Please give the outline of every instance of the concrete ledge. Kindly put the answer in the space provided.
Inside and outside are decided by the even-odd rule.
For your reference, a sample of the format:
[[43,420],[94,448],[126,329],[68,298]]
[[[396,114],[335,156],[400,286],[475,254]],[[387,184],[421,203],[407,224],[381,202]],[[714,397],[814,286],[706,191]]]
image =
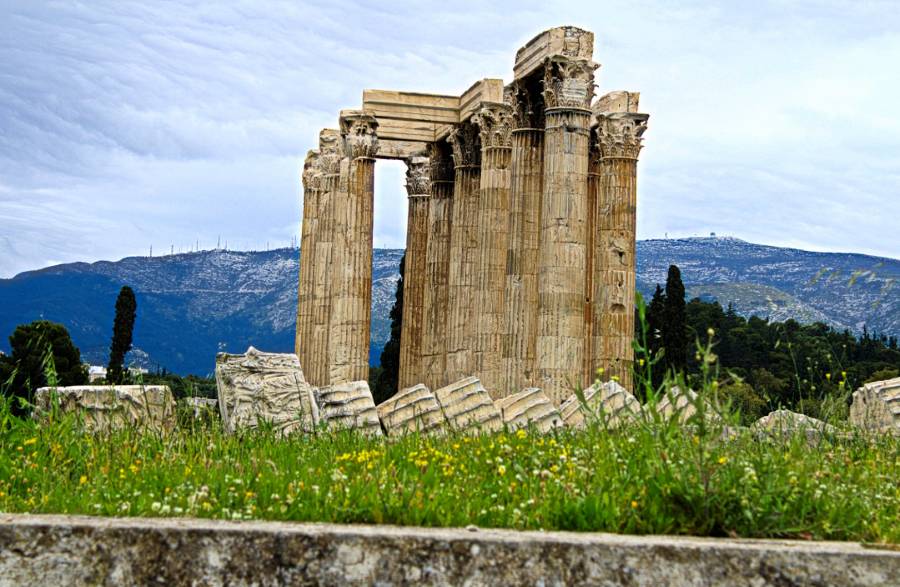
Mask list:
[[0,585],[270,585],[293,584],[342,585],[372,584],[475,585],[701,585],[705,586],[888,585],[900,581],[900,552],[841,543],[648,537],[552,532],[533,532],[254,522],[227,522],[187,519],[98,518],[75,516],[37,516],[0,514]]

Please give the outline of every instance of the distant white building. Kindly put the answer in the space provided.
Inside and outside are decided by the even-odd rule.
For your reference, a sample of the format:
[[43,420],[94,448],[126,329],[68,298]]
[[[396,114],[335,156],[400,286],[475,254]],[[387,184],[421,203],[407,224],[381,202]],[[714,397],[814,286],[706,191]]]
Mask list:
[[96,381],[101,379],[105,379],[107,375],[107,369],[102,366],[93,365],[89,365],[88,369],[89,381],[92,383]]

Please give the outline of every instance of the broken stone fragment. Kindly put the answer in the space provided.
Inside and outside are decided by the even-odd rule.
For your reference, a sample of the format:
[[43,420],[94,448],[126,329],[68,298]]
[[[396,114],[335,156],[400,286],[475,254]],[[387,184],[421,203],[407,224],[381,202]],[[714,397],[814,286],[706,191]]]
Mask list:
[[377,406],[378,416],[388,436],[398,436],[412,432],[417,432],[425,434],[440,434],[444,433],[445,418],[440,406],[434,394],[423,384],[419,384],[402,390],[389,399]]
[[174,398],[169,388],[162,385],[132,385],[114,386],[97,386],[46,387],[38,389],[35,395],[35,407],[34,416],[39,420],[46,420],[56,403],[62,413],[77,413],[82,417],[86,430],[100,432],[126,428],[146,430],[166,431],[174,428],[176,424],[176,415]]
[[193,417],[199,419],[212,417],[218,413],[218,403],[217,399],[200,397],[187,397],[183,399],[184,404],[190,411]]
[[714,410],[712,405],[691,389],[683,391],[677,386],[673,386],[668,391],[659,401],[656,406],[656,410],[666,422],[674,418],[681,424],[687,424],[698,412],[698,406],[702,407],[706,420],[710,422],[717,422],[721,421],[719,414]]
[[563,421],[559,412],[546,395],[538,388],[526,388],[518,393],[499,399],[496,403],[502,414],[503,423],[513,430],[529,427],[540,433],[546,433],[563,426]]
[[604,383],[597,382],[584,391],[583,401],[575,394],[569,397],[560,407],[560,413],[565,425],[575,428],[584,428],[590,418],[596,417],[610,429],[615,429],[627,423],[636,421],[641,417],[642,407],[636,398],[616,381],[608,381]]
[[277,432],[283,435],[298,431],[310,433],[314,431],[319,421],[318,411],[311,387],[305,380],[298,358],[293,354],[271,353],[262,352],[251,346],[245,354],[235,355],[221,353],[216,356],[216,379],[220,411],[225,429],[231,433],[244,429],[258,428],[264,423],[271,424]]
[[892,379],[868,383],[862,386],[853,393],[853,399],[850,409],[850,420],[853,425],[871,432],[900,434],[900,377]]
[[500,413],[486,390],[477,377],[471,376],[437,389],[435,395],[452,430],[471,432],[492,432],[498,430],[502,427],[502,421]]
[[803,434],[811,441],[818,440],[824,434],[835,434],[835,428],[821,420],[802,414],[787,410],[776,410],[761,418],[751,426],[751,430],[760,435],[788,438],[796,434]]
[[351,382],[335,384],[318,389],[314,392],[319,409],[320,419],[333,427],[358,430],[365,433],[377,436],[381,436],[381,426],[371,392],[366,381]]

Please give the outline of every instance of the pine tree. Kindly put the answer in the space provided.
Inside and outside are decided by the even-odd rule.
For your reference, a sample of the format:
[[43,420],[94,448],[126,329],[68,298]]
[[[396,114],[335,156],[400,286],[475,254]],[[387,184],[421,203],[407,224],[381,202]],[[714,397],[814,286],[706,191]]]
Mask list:
[[679,268],[675,265],[670,265],[667,277],[665,291],[664,319],[662,331],[662,342],[665,349],[665,360],[668,371],[683,372],[687,369],[687,329],[685,291]]
[[123,286],[117,298],[115,309],[116,308],[107,374],[107,382],[114,384],[121,384],[124,379],[124,363],[125,355],[131,350],[132,344],[133,329],[135,321],[137,304],[133,290],[128,286]]
[[400,354],[400,340],[402,328],[403,300],[405,265],[405,252],[401,258],[399,271],[400,275],[397,284],[395,296],[395,302],[390,312],[391,324],[391,336],[385,345],[380,357],[381,370],[375,382],[375,386],[373,390],[373,398],[376,404],[380,403],[394,395],[398,391]]

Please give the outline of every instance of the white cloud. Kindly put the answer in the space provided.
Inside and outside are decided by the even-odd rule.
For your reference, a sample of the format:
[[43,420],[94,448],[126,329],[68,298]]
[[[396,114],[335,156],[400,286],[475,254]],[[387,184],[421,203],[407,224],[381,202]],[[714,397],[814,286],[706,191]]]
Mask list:
[[[509,77],[515,50],[541,29],[570,23],[595,31],[600,93],[614,89],[641,90],[643,109],[652,115],[641,163],[639,237],[722,233],[766,243],[900,256],[894,225],[900,211],[896,189],[900,164],[900,84],[895,65],[900,59],[900,18],[892,2],[795,2],[727,3],[641,1],[585,2],[397,2],[393,3],[258,1],[219,3],[36,3],[23,0],[0,7],[0,276],[60,261],[91,260],[183,247],[214,244],[219,235],[233,247],[260,248],[286,244],[297,233],[300,210],[299,169],[321,126],[334,126],[339,109],[358,106],[363,87],[458,93],[481,77]],[[404,245],[405,201],[402,164],[378,164],[375,245]]]

